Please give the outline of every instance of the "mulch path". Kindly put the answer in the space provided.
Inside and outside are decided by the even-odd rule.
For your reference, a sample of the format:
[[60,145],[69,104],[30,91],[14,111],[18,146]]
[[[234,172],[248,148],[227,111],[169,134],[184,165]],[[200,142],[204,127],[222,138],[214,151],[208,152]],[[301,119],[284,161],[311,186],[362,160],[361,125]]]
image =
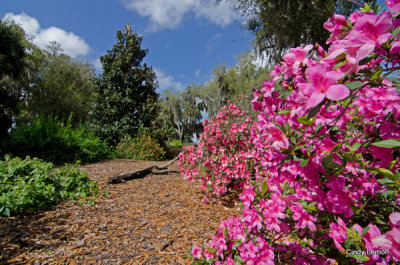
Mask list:
[[[98,182],[100,188],[109,194],[96,197],[93,205],[74,201],[64,202],[49,210],[27,216],[0,218],[0,264],[176,264],[190,264],[190,259],[186,258],[187,250],[194,244],[200,245],[209,241],[222,220],[239,213],[231,204],[228,197],[224,203],[205,204],[201,203],[204,195],[199,189],[192,185],[179,174],[153,175],[119,184],[107,185],[107,177],[135,171],[155,164],[160,165],[166,162],[133,161],[126,159],[113,159],[106,161],[82,166],[81,169],[87,171],[90,178]],[[168,168],[177,169],[176,163]]]

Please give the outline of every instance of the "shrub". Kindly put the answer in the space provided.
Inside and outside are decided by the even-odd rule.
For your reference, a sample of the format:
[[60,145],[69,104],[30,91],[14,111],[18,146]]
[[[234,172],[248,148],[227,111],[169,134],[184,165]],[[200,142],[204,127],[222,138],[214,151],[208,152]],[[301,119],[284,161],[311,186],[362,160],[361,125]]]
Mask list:
[[183,152],[179,156],[180,159],[178,163],[185,178],[191,182],[195,181],[199,182],[201,189],[206,190],[210,194],[220,196],[233,189],[241,191],[244,187],[248,186],[251,177],[255,170],[252,157],[256,154],[253,144],[248,141],[250,134],[250,129],[253,124],[253,119],[248,112],[242,110],[234,104],[222,108],[220,113],[211,120],[204,120],[203,124],[204,128],[204,132],[200,137],[199,144],[185,147]]
[[81,172],[76,166],[68,165],[64,167],[55,169],[54,164],[35,158],[27,157],[23,160],[17,157],[13,158],[9,156],[5,156],[5,160],[0,160],[0,215],[5,216],[26,213],[30,213],[40,209],[44,209],[56,204],[61,200],[82,198],[86,198],[93,193],[98,191],[97,184],[88,178],[86,172]]
[[164,149],[153,139],[149,136],[144,133],[140,133],[134,138],[128,136],[123,138],[116,148],[116,154],[118,157],[134,159],[139,160],[149,160],[156,161],[163,160],[165,155]]
[[84,163],[99,160],[107,157],[110,151],[108,145],[92,133],[88,133],[82,128],[76,128],[72,127],[70,118],[65,125],[56,118],[46,118],[42,115],[30,123],[19,127],[11,131],[8,137],[2,141],[2,153],[22,157],[28,156],[36,157],[59,164],[69,162],[73,162],[79,160]]
[[177,157],[182,150],[183,144],[181,140],[176,139],[174,140],[173,140],[165,142],[164,147],[164,148],[166,152],[166,158],[173,158]]
[[[323,25],[332,33],[327,42],[331,44],[327,52],[318,45],[294,48],[283,56],[283,60],[271,73],[274,81],[265,81],[262,87],[254,92],[253,107],[258,113],[257,120],[245,142],[253,144],[257,154],[251,157],[260,168],[254,172],[255,180],[239,197],[243,203],[241,216],[223,221],[210,242],[202,248],[194,246],[191,252],[196,264],[274,264],[274,262],[296,264],[354,264],[359,261],[368,264],[397,264],[400,260],[400,96],[398,90],[399,84],[390,82],[386,77],[396,72],[400,66],[400,30],[399,23],[400,1],[386,1],[390,10],[375,15],[366,4],[363,12],[355,12],[348,18],[336,14]],[[225,157],[213,151],[198,165],[205,167],[210,159],[219,163]],[[181,164],[197,162],[192,152],[180,156]],[[210,179],[208,185],[212,185],[220,179],[222,172],[216,177]],[[196,174],[193,169],[187,173],[183,167],[182,172],[189,178]],[[217,150],[226,144],[214,146]]]

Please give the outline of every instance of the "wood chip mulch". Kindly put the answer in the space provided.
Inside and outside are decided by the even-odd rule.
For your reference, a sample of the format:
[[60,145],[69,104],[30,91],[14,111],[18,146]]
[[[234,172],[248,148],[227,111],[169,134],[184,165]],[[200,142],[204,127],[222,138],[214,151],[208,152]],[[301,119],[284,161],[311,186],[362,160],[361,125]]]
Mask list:
[[[109,193],[95,198],[94,205],[72,201],[62,203],[52,209],[27,216],[0,218],[0,264],[32,264],[36,265],[47,264],[190,264],[190,259],[186,257],[187,251],[194,244],[200,245],[209,241],[223,219],[239,214],[238,209],[232,206],[232,200],[226,199],[223,203],[205,204],[200,202],[205,196],[199,189],[185,180],[180,174],[153,175],[119,184],[111,185],[107,184],[108,177],[136,171],[152,165],[160,165],[166,162],[135,161],[124,159],[114,159],[107,161],[85,165],[80,168],[87,171],[90,178],[98,182],[100,189]],[[176,163],[168,168],[177,169]]]

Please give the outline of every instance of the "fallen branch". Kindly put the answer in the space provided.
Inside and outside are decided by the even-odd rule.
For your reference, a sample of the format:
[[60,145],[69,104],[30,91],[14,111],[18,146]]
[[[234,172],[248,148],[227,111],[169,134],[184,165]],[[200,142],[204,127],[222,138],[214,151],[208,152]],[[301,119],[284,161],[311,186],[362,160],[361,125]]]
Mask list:
[[170,161],[166,164],[158,166],[153,166],[140,170],[131,173],[127,173],[116,176],[113,176],[108,179],[108,183],[111,184],[123,183],[123,182],[134,179],[143,178],[149,174],[151,173],[154,174],[180,173],[179,172],[175,170],[167,169],[167,167],[175,162],[178,158],[179,157],[177,157]]

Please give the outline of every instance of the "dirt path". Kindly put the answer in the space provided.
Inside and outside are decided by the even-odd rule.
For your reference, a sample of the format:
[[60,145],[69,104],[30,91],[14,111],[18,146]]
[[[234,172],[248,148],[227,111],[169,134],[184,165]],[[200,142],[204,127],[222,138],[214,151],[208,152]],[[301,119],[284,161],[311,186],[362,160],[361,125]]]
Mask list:
[[[142,169],[150,165],[166,163],[162,162],[132,161],[125,159],[115,159],[82,166],[88,173],[89,177],[98,182],[101,189],[108,192],[108,196],[101,196],[95,199],[95,205],[65,202],[50,210],[22,218],[0,218],[0,264],[7,264],[173,264],[191,264],[185,256],[193,243],[200,244],[209,240],[222,220],[236,213],[234,209],[216,204],[206,205],[201,203],[203,195],[197,188],[191,185],[179,174],[159,175],[150,175],[142,179],[138,179],[115,185],[106,185],[107,177]],[[176,164],[169,168],[176,168]]]

